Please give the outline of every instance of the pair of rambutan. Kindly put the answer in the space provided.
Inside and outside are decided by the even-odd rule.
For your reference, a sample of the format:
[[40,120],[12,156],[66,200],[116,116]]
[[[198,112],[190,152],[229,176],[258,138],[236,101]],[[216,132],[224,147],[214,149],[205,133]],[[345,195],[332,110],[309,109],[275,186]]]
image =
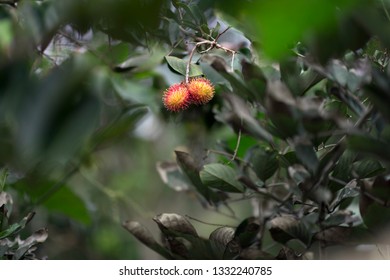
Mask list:
[[164,92],[163,99],[164,106],[169,110],[175,112],[181,111],[188,108],[190,104],[202,105],[208,103],[213,97],[215,92],[214,87],[208,79],[203,77],[191,79],[188,83],[183,82],[174,84],[171,86]]

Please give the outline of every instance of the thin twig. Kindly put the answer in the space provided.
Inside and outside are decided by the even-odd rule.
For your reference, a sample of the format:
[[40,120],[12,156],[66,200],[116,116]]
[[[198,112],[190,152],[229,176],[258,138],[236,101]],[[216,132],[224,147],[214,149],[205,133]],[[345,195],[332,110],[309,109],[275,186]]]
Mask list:
[[78,46],[81,47],[85,47],[87,50],[89,52],[111,68],[113,68],[111,62],[98,52],[90,48],[85,44],[74,38],[74,37],[67,33],[62,31],[60,31],[59,34],[61,35]]
[[182,43],[184,39],[182,38],[177,42],[175,42],[177,43],[173,45],[171,49],[167,55],[169,56],[178,45],[180,45],[180,43]]
[[[212,41],[208,40],[204,40],[201,38],[197,38],[201,40],[200,41],[196,43],[190,53],[188,61],[186,66],[185,83],[188,83],[189,81],[190,66],[192,61],[193,56],[198,47],[202,45],[208,44],[210,46],[205,50],[200,53],[205,53],[210,51],[215,48],[224,50],[225,52],[229,52],[233,54],[233,55],[237,52],[233,50],[225,47],[217,43],[217,41],[221,35],[222,35],[231,28],[229,27],[223,31],[213,40]],[[233,66],[233,61],[232,64]]]
[[225,30],[218,34],[216,38],[215,37],[215,41],[216,41],[224,34],[232,27],[228,26]]
[[235,160],[237,155],[240,144],[241,138],[241,128],[238,133],[238,137],[235,149],[234,148],[234,152],[233,155],[231,159],[227,164],[229,164]]
[[[207,154],[211,153],[225,156],[230,158],[234,158],[234,160],[237,160],[244,163],[244,164],[249,165],[249,162],[245,161],[245,160],[238,157],[233,154],[222,151],[215,150],[211,149],[207,149]],[[230,162],[233,160],[229,161]]]

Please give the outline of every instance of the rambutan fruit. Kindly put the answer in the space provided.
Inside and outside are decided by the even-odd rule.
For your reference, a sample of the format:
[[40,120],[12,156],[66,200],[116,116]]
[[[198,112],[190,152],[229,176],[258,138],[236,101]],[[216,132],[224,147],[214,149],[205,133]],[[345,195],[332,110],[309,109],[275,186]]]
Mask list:
[[212,84],[207,78],[201,77],[197,78],[191,79],[187,85],[191,100],[192,103],[199,105],[205,104],[209,102],[214,96],[215,92],[214,86]]
[[163,103],[166,108],[170,111],[176,112],[181,111],[187,108],[188,108],[189,105],[191,101],[190,99],[190,95],[186,85],[183,83],[176,83],[178,84],[174,84],[167,89],[164,93],[163,98]]

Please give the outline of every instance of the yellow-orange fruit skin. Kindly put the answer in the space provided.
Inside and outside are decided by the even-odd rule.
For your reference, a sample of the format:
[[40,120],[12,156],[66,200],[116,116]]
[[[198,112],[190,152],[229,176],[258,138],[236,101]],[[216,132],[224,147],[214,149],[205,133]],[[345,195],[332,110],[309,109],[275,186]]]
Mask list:
[[190,95],[188,90],[185,84],[183,83],[176,83],[178,84],[174,84],[167,89],[164,93],[163,98],[163,103],[166,108],[170,111],[174,112],[178,112],[188,108],[189,105],[191,100],[190,99]]
[[191,79],[187,85],[188,90],[190,94],[192,104],[193,103],[199,105],[205,104],[207,103],[214,97],[215,91],[214,87],[210,81],[206,78],[200,77],[201,78],[197,78]]

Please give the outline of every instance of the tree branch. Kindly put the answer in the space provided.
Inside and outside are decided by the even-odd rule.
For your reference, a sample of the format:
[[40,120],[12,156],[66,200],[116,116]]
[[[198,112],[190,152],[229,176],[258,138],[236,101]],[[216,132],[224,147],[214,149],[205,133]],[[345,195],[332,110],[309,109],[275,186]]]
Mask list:
[[[225,50],[223,51],[232,53],[234,60],[234,54],[238,52],[231,49],[225,47],[217,43],[217,41],[220,37],[222,35],[230,29],[230,27],[229,27],[225,29],[225,30],[218,34],[218,36],[212,41],[208,40],[204,40],[201,38],[199,38],[201,42],[197,42],[194,46],[190,53],[188,62],[187,63],[186,68],[185,83],[189,83],[189,77],[190,67],[194,53],[199,46],[207,44],[210,45],[207,49],[201,52],[201,53],[205,53],[210,51],[215,48]],[[233,60],[232,62],[232,67],[233,65]]]
[[0,0],[0,5],[8,5],[14,8],[16,8],[19,0]]

